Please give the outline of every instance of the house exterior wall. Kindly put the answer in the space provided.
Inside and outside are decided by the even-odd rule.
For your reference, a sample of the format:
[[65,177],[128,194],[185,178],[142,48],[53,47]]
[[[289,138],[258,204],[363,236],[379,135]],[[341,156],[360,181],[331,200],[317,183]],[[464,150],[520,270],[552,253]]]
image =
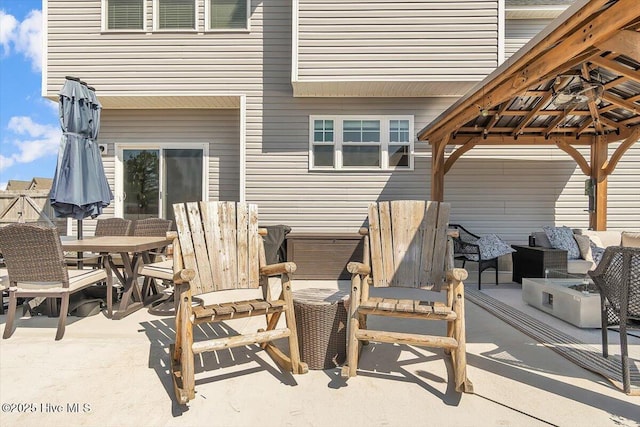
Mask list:
[[298,80],[395,80],[473,81],[480,80],[497,66],[497,0],[462,2],[423,1],[354,1],[332,2],[321,0],[299,0],[298,23]]
[[532,38],[537,34],[552,21],[551,17],[546,19],[541,18],[535,19],[507,19],[505,23],[505,59],[509,58],[514,53],[527,43]]
[[110,182],[115,182],[115,144],[122,146],[129,144],[166,144],[171,143],[177,146],[182,143],[208,143],[208,187],[207,191],[210,200],[239,200],[239,146],[237,142],[239,138],[239,122],[238,111],[221,109],[209,110],[199,110],[181,109],[177,110],[106,110],[102,117],[100,137],[101,143],[107,143],[108,153],[114,153],[104,158],[105,171]]
[[[430,145],[415,143],[416,158],[413,171],[309,171],[309,115],[413,115],[415,129],[421,129],[456,100],[452,97],[344,97],[295,97],[292,85],[292,24],[294,17],[290,0],[252,1],[250,32],[242,33],[109,33],[100,31],[100,0],[65,1],[47,0],[47,56],[44,93],[55,98],[66,74],[80,76],[96,88],[100,100],[111,107],[104,109],[100,141],[109,144],[105,165],[111,184],[114,179],[113,144],[144,138],[190,142],[194,136],[210,143],[210,156],[217,148],[225,152],[229,163],[211,160],[208,169],[211,176],[224,175],[225,188],[244,186],[247,201],[259,203],[262,224],[288,224],[297,232],[356,232],[365,218],[367,202],[392,199],[430,198]],[[550,223],[582,227],[588,225],[587,198],[583,193],[583,175],[569,156],[555,148],[477,147],[458,160],[445,179],[445,199],[453,205],[451,222],[459,222],[478,234],[497,233],[513,243],[526,243],[528,233]],[[609,229],[640,229],[640,146],[629,151],[609,180]],[[246,110],[209,109],[203,110],[157,108],[167,99],[187,94],[194,97],[246,96]],[[322,55],[301,42],[304,72],[320,73]],[[122,96],[146,98],[149,107],[136,110],[120,110],[117,100]],[[223,196],[218,183],[210,177],[209,200]],[[491,70],[490,64],[469,65],[479,79]],[[489,7],[492,2],[476,1],[463,4]],[[402,66],[407,62],[400,59],[393,65],[402,76]],[[495,18],[484,16],[489,28],[496,25]],[[239,147],[244,130],[246,149],[242,154]],[[319,2],[301,1],[306,5],[324,8]],[[433,5],[449,5],[455,2],[424,2]],[[217,172],[222,164],[230,167],[224,174]],[[346,3],[324,2],[339,9]],[[238,118],[245,114],[246,124]],[[346,12],[336,9],[335,16]],[[417,55],[429,55],[426,49]]]

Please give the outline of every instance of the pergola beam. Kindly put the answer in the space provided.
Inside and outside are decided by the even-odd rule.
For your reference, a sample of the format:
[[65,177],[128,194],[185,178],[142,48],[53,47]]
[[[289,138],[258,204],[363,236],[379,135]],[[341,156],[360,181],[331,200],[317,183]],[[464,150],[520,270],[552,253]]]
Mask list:
[[619,161],[627,150],[637,142],[640,138],[640,127],[637,127],[621,144],[615,151],[612,155],[606,166],[604,170],[605,175],[610,175],[615,169]]
[[[640,3],[636,0],[620,0],[602,11],[592,19],[584,21],[608,2],[595,0],[590,2],[568,19],[562,26],[571,32],[559,31],[557,36],[550,35],[515,62],[513,67],[520,67],[515,71],[505,74],[503,78],[497,78],[487,83],[482,91],[478,91],[466,99],[447,113],[447,120],[439,120],[431,127],[427,127],[418,137],[424,140],[433,136],[437,139],[462,126],[477,115],[476,106],[481,105],[489,108],[505,101],[513,95],[525,91],[537,82],[543,81],[553,73],[559,71],[574,60],[567,60],[567,55],[576,52],[575,58],[590,54],[595,45],[607,40],[622,26],[626,26],[640,14]],[[555,39],[554,43],[549,42]]]
[[[595,130],[599,134],[603,134],[603,128],[601,123],[599,119],[600,119],[597,107],[594,100],[590,99],[587,104],[593,121]],[[582,77],[590,81],[590,71],[588,65],[584,62],[581,67]]]
[[637,115],[640,111],[640,105],[634,103],[619,97],[610,94],[605,92],[602,96],[602,99],[610,103],[628,110]]
[[[597,65],[612,71],[620,75],[628,78],[640,84],[640,72],[634,70],[621,64],[621,63],[608,59],[597,56],[590,59],[591,62]],[[633,33],[640,35],[640,33]]]
[[579,151],[565,141],[563,140],[556,140],[555,142],[557,147],[565,152],[574,159],[582,171],[586,176],[591,176],[591,168],[586,160]]
[[444,174],[448,173],[448,172],[456,161],[464,154],[476,146],[479,142],[474,142],[470,140],[470,141],[464,144],[457,149],[449,155],[444,164]]
[[606,230],[607,220],[607,186],[608,182],[604,167],[607,161],[608,153],[608,146],[605,136],[596,136],[591,147],[591,176],[595,181],[595,188],[596,192],[595,199],[595,211],[590,213],[590,228],[594,230]]
[[606,51],[610,51],[627,56],[631,58],[640,58],[640,35],[637,31],[625,30],[621,30],[615,34],[609,39],[597,45],[600,50]]

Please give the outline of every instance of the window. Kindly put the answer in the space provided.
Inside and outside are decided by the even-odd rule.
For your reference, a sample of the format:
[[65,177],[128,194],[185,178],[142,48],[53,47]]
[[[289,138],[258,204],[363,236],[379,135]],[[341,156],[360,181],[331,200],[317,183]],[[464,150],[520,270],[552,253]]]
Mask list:
[[157,9],[156,12],[156,28],[164,30],[196,30],[196,7],[195,0],[156,0]]
[[144,0],[106,0],[106,29],[111,30],[144,30]]
[[413,118],[409,116],[352,117],[348,116],[326,117],[311,116],[310,121],[310,134],[309,168],[313,170],[331,169],[348,170],[382,170],[411,169],[413,165],[412,152]]
[[212,30],[244,30],[248,29],[248,21],[250,6],[250,0],[205,0],[206,10],[207,29]]

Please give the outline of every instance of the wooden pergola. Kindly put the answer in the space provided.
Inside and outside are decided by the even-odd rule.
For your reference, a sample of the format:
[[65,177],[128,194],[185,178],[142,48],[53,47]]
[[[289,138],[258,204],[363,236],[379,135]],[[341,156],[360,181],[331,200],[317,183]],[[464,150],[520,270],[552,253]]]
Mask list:
[[[420,141],[429,141],[432,147],[431,198],[440,201],[444,199],[444,177],[458,158],[478,145],[507,145],[511,146],[542,145],[555,145],[572,157],[585,175],[593,179],[595,186],[595,208],[590,214],[590,227],[597,230],[607,229],[607,180],[626,151],[640,139],[640,0],[579,0],[536,37],[467,94],[417,134]],[[590,158],[586,159],[576,146],[590,146]],[[612,155],[608,157],[608,144],[622,141]],[[446,145],[455,146],[454,151],[445,159]]]

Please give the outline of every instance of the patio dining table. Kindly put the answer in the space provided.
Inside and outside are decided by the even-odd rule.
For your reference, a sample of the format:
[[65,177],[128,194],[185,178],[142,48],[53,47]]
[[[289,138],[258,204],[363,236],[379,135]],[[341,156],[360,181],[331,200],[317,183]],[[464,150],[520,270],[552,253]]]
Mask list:
[[[105,268],[108,274],[114,273],[123,286],[124,289],[118,312],[112,313],[112,292],[107,290],[107,298],[108,316],[114,319],[120,319],[143,307],[147,303],[152,301],[145,300],[138,285],[138,267],[140,262],[147,263],[152,262],[150,252],[164,247],[171,243],[171,239],[164,236],[98,236],[71,240],[62,238],[62,247],[64,251],[75,252],[90,252],[99,253],[106,256]],[[122,274],[112,260],[112,254],[119,254],[122,259]]]

